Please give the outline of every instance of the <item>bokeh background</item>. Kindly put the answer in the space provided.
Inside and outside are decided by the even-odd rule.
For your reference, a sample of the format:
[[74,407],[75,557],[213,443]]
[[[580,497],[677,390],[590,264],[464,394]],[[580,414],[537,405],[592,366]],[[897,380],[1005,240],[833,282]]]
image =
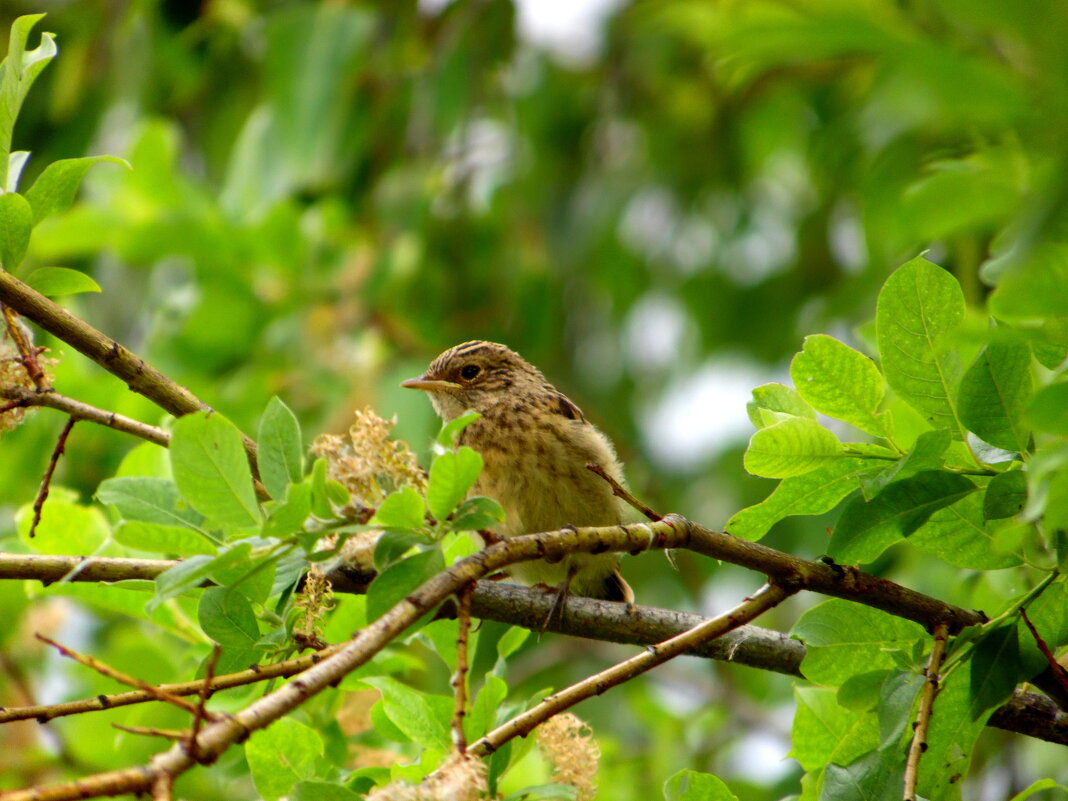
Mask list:
[[[753,386],[787,378],[788,362],[805,335],[824,331],[865,350],[878,287],[895,267],[922,251],[955,274],[976,309],[1010,244],[1025,236],[1044,237],[1063,198],[1068,122],[1068,6],[1056,0],[972,3],[961,0],[758,0],[321,2],[226,0],[4,0],[0,27],[21,13],[49,12],[38,28],[56,32],[60,54],[31,91],[15,135],[15,148],[32,151],[23,186],[54,159],[104,153],[125,157],[133,167],[96,166],[74,208],[36,229],[26,267],[70,266],[90,273],[104,292],[69,298],[66,304],[252,432],[268,399],[277,393],[297,412],[307,435],[347,429],[353,409],[368,406],[398,419],[396,433],[424,455],[437,424],[424,397],[397,387],[446,347],[474,337],[506,342],[536,364],[616,441],[634,490],[655,508],[677,511],[715,528],[774,485],[743,473],[740,457],[750,432],[744,405]],[[776,799],[796,791],[800,768],[788,758],[791,682],[783,677],[691,660],[578,709],[601,734],[603,798],[659,798],[659,782],[683,766],[716,772],[744,799]],[[677,571],[658,555],[624,562],[641,602],[705,612],[724,608],[758,585],[757,577],[681,555]],[[15,510],[33,499],[63,418],[43,410],[0,441],[0,547],[13,543]],[[512,679],[532,691],[594,671],[630,651],[548,637],[525,655]],[[56,479],[86,501],[134,444],[112,432],[78,425]],[[163,420],[158,410],[60,344],[55,384],[65,394],[151,422]],[[823,553],[826,522],[804,519],[778,525],[766,543],[811,558]],[[135,649],[136,623],[98,611],[79,611],[100,651]],[[911,585],[962,600],[935,565],[919,572],[892,551],[877,570],[912,570]],[[972,798],[993,798],[1012,781],[1002,767],[977,779]],[[70,744],[84,764],[114,758],[106,743]],[[768,623],[788,629],[800,600]],[[988,750],[1016,748],[990,733]],[[163,660],[175,643],[151,643]]]

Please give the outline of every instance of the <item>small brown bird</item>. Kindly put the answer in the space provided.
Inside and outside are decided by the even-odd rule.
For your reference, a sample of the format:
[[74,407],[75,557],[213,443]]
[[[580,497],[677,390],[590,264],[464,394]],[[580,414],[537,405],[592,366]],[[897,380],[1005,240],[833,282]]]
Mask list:
[[[622,471],[610,440],[586,420],[579,408],[546,380],[540,371],[504,345],[483,341],[470,341],[453,347],[436,358],[422,376],[402,382],[401,386],[426,391],[437,414],[447,422],[472,409],[482,415],[461,432],[460,441],[481,453],[485,467],[472,492],[496,499],[505,510],[506,520],[498,532],[504,538],[574,526],[604,526],[622,523],[625,509],[606,481],[585,468],[588,463],[596,463],[622,483]],[[559,588],[561,599],[569,591],[581,596],[632,602],[634,593],[620,574],[617,554],[574,554],[557,564],[533,560],[508,567],[509,575],[526,584],[543,584]]]

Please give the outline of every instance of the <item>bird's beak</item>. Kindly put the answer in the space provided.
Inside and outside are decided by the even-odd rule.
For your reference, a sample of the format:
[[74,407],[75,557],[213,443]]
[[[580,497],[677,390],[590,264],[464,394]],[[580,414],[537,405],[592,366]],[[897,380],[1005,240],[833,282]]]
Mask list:
[[461,388],[461,385],[453,382],[437,379],[430,379],[423,376],[406,380],[400,384],[401,387],[415,389],[430,392],[446,392]]

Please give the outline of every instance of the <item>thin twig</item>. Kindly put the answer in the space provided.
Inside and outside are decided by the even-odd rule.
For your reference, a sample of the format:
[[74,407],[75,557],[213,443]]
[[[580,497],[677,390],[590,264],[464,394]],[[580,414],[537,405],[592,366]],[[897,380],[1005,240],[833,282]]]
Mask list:
[[11,398],[13,407],[29,407],[38,406],[51,408],[64,412],[74,419],[88,421],[120,431],[165,447],[169,446],[170,434],[159,427],[149,425],[117,413],[104,410],[52,391],[37,391],[23,387],[9,386],[0,388],[0,397]]
[[[198,411],[212,411],[210,407],[186,388],[180,385],[117,342],[5,271],[0,271],[0,301],[74,348],[109,372],[123,380],[131,390],[142,395],[176,417]],[[254,477],[258,479],[256,444],[249,436],[242,434],[244,445]]]
[[2,308],[8,332],[20,355],[19,360],[38,391],[49,391],[50,383],[38,359],[38,349],[29,342],[24,331],[15,309],[3,303]]
[[[168,692],[141,679],[129,676],[95,659],[76,652],[37,632],[34,636],[39,640],[57,649],[60,653],[97,672],[109,678],[152,694],[159,700],[169,703],[195,715],[197,711],[196,706],[173,694]],[[211,713],[204,713],[214,720],[215,716]]]
[[923,753],[928,749],[927,736],[934,700],[939,690],[940,672],[945,655],[948,637],[948,624],[942,623],[934,628],[932,649],[925,672],[925,680],[921,694],[913,735],[906,761],[904,777],[904,801],[916,801],[919,766]]
[[145,727],[129,726],[112,722],[112,727],[119,730],[133,734],[156,737],[174,741],[186,739],[191,735],[189,729],[162,729]]
[[1037,645],[1049,664],[1050,671],[1054,679],[1063,690],[1068,694],[1068,671],[1057,660],[1055,656],[1030,619],[1024,606],[1020,610],[1021,616],[1035,640]]
[[472,582],[460,590],[457,617],[458,626],[456,670],[451,682],[454,692],[454,713],[452,721],[452,737],[454,748],[460,755],[466,752],[466,738],[463,726],[466,714],[467,698],[468,638],[471,621],[471,597],[476,584]]
[[521,714],[487,734],[471,746],[469,753],[479,756],[488,756],[514,737],[525,736],[538,725],[554,715],[590,697],[600,694],[689,650],[698,644],[720,636],[749,621],[777,605],[800,589],[796,586],[788,587],[769,582],[735,608],[724,614],[708,620],[689,630],[658,645],[647,647],[643,652],[548,697],[531,709]]
[[587,463],[586,468],[608,482],[612,488],[613,494],[623,500],[650,520],[656,522],[662,520],[663,516],[653,510],[635,497],[613,477],[606,472],[601,465],[594,463]]
[[217,643],[213,643],[212,651],[207,662],[202,686],[198,694],[198,701],[190,732],[188,736],[187,745],[190,751],[190,755],[193,759],[197,759],[196,747],[197,743],[196,739],[199,733],[202,723],[206,716],[206,704],[212,693],[213,689],[212,685],[218,660],[221,654],[221,648]]
[[65,450],[65,445],[73,427],[77,421],[74,417],[70,417],[59,435],[58,439],[45,472],[36,498],[33,505],[33,519],[29,531],[29,538],[35,537],[37,527],[40,522],[43,510],[43,506],[49,495],[51,482],[59,460]]

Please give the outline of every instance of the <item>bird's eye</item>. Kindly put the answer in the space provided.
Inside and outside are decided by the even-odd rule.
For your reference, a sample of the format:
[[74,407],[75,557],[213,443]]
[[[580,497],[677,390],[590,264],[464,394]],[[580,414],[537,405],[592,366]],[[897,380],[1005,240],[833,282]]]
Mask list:
[[481,369],[478,365],[472,364],[468,364],[463,367],[460,372],[461,376],[465,379],[470,380],[476,377],[479,373]]

